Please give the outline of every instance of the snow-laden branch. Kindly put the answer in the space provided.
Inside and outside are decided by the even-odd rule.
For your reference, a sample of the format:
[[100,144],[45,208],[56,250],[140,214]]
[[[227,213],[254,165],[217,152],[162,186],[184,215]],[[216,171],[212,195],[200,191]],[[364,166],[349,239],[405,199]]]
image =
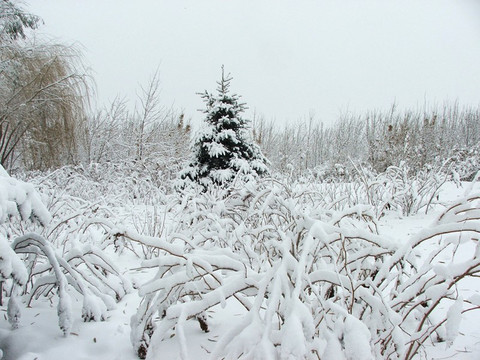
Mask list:
[[[101,250],[92,245],[78,243],[80,228],[75,222],[84,215],[85,210],[74,206],[70,209],[69,205],[70,198],[55,201],[56,213],[75,210],[74,214],[64,215],[62,221],[54,223],[51,229],[46,228],[52,217],[32,185],[17,180],[9,176],[0,165],[0,213],[2,221],[9,220],[18,215],[22,220],[39,219],[44,231],[54,242],[37,233],[30,232],[23,234],[29,226],[28,222],[20,228],[15,227],[16,222],[8,222],[4,225],[13,240],[8,240],[0,234],[0,294],[5,293],[4,282],[10,290],[8,313],[13,327],[18,327],[20,323],[20,308],[21,302],[16,295],[21,287],[29,307],[33,300],[41,296],[52,297],[54,293],[58,294],[58,303],[57,310],[60,327],[65,336],[69,334],[72,324],[72,318],[69,292],[74,290],[83,296],[82,318],[86,321],[106,319],[107,310],[113,309],[115,305],[127,292],[131,291],[131,285],[122,275],[114,263],[109,260]],[[8,280],[13,278],[13,286]],[[61,252],[57,245],[63,246]],[[57,242],[55,237],[62,239]]]
[[[252,186],[230,190],[229,194],[216,197],[211,193],[192,199],[185,192],[172,210],[173,224],[161,241],[136,235],[134,241],[163,248],[164,242],[181,246],[183,250],[181,254],[165,250],[160,257],[146,261],[143,266],[157,268],[157,274],[138,289],[144,300],[132,320],[132,342],[140,357],[153,358],[162,352],[163,342],[173,335],[178,336],[182,356],[189,357],[184,331],[185,321],[196,319],[208,329],[203,314],[234,298],[247,304],[243,319],[219,339],[211,353],[211,358],[248,358],[254,355],[265,359],[290,358],[412,359],[434,333],[452,343],[458,328],[458,313],[479,307],[472,298],[469,303],[457,298],[457,285],[467,277],[475,278],[480,275],[479,251],[470,252],[471,259],[460,255],[463,248],[478,247],[479,221],[476,216],[480,203],[473,196],[466,206],[453,206],[429,229],[423,230],[401,245],[378,233],[374,213],[369,206],[357,206],[340,210],[322,210],[317,207],[322,194],[291,187],[268,180]],[[456,301],[451,309],[448,322],[437,309],[449,304],[451,298]],[[434,249],[432,253],[419,259],[416,254],[425,249]],[[161,314],[160,320],[155,320],[155,314]]]

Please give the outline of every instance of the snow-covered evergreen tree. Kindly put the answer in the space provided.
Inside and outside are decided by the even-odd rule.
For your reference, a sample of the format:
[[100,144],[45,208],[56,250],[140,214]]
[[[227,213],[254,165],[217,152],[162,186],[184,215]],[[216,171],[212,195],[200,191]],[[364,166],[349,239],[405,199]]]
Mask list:
[[205,115],[205,126],[197,133],[193,147],[194,159],[191,163],[181,174],[181,179],[189,179],[206,186],[211,184],[224,185],[229,183],[237,177],[248,181],[256,176],[268,173],[267,162],[258,145],[254,143],[251,133],[250,121],[243,118],[242,114],[246,108],[244,103],[239,102],[240,97],[235,94],[229,94],[229,88],[232,77],[224,74],[224,70],[222,65],[222,77],[218,84],[217,95],[206,92],[201,94],[206,104]]

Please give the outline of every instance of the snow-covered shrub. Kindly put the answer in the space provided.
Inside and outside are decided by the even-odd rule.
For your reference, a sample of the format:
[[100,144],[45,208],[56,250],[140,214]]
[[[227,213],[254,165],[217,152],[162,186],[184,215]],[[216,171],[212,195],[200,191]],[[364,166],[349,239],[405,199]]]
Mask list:
[[[48,223],[51,217],[48,211],[42,202],[39,195],[30,184],[22,182],[10,177],[0,164],[0,224],[9,223],[13,218],[17,221],[21,219],[38,221],[44,224]],[[4,228],[0,228],[0,306],[2,302],[5,282],[7,287],[11,287],[12,298],[9,302],[9,318],[13,326],[17,328],[20,315],[18,309],[17,301],[15,299],[17,292],[16,287],[20,287],[26,284],[28,279],[27,268],[22,260],[12,249],[9,244],[8,238],[9,232]]]
[[371,205],[375,208],[376,216],[381,217],[388,210],[395,210],[407,216],[415,214],[424,209],[426,213],[437,197],[441,186],[451,177],[449,161],[437,166],[426,166],[422,169],[415,172],[410,169],[407,164],[402,162],[399,166],[389,166],[384,173],[376,174],[362,167],[356,167],[356,172],[358,175],[358,179],[350,184],[356,184],[350,196],[355,198],[353,203],[367,203]]
[[352,163],[350,168],[338,165],[337,170],[345,171],[345,177],[341,173],[331,172],[325,177],[325,173],[312,171],[305,175],[277,177],[283,182],[290,183],[292,187],[301,186],[306,190],[307,188],[322,195],[317,197],[318,205],[330,210],[340,210],[357,205],[370,204],[379,219],[387,210],[395,210],[407,216],[423,211],[427,212],[435,202],[441,186],[452,177],[451,170],[452,164],[450,160],[437,166],[425,166],[422,170],[412,171],[404,162],[397,166],[391,166],[384,172],[378,174],[371,169]]
[[[449,346],[458,334],[458,326],[461,320],[461,315],[470,311],[480,309],[480,302],[477,296],[462,300],[458,290],[465,281],[474,281],[480,276],[480,249],[478,241],[480,230],[480,194],[471,194],[452,205],[443,212],[433,226],[416,234],[397,251],[389,260],[388,265],[375,278],[375,285],[380,291],[390,289],[389,307],[401,316],[400,329],[408,336],[400,354],[385,352],[392,358],[412,359],[424,343],[436,335],[437,341],[446,341]],[[398,266],[403,270],[395,274],[390,271],[394,266]],[[383,339],[384,347],[394,335],[393,331],[390,337]],[[381,278],[385,278],[384,284],[379,286]],[[446,314],[444,308],[449,308]],[[392,289],[391,283],[396,284]]]
[[[48,297],[52,296],[52,290],[57,288],[62,302],[62,292],[65,293],[69,284],[83,296],[82,318],[86,321],[97,321],[104,320],[106,316],[106,311],[115,307],[115,303],[123,297],[130,288],[129,283],[121,275],[116,267],[99,249],[89,245],[73,248],[60,256],[55,253],[50,243],[37,234],[30,233],[18,238],[13,242],[12,246],[16,253],[30,255],[29,259],[32,264],[30,274],[30,280],[33,284],[31,288],[27,288],[28,293],[27,302],[29,306],[33,299],[43,295]],[[59,320],[63,321],[61,313],[66,313],[67,309],[60,311],[59,303]]]
[[36,220],[43,224],[47,223],[51,220],[51,216],[46,208],[43,204],[39,195],[31,184],[20,181],[9,176],[2,166],[0,166],[0,223],[4,223],[10,218],[15,216],[25,220],[31,219]]
[[[374,211],[371,206],[359,205],[339,211],[317,207],[322,195],[273,180],[265,180],[259,183],[249,183],[224,192],[208,192],[202,195],[191,193],[179,198],[173,217],[177,221],[159,238],[146,237],[124,230],[124,234],[133,240],[158,250],[160,256],[145,261],[144,266],[157,269],[157,274],[139,289],[143,300],[131,322],[131,340],[139,356],[153,359],[161,354],[163,342],[173,336],[177,336],[183,358],[189,357],[184,322],[200,317],[206,330],[204,312],[214,310],[214,305],[236,300],[244,309],[243,318],[218,340],[211,354],[212,358],[255,358],[269,359],[284,358],[411,359],[434,334],[451,343],[458,327],[459,314],[479,307],[477,298],[463,300],[457,297],[456,287],[465,278],[479,276],[480,270],[477,241],[480,225],[477,219],[480,211],[479,197],[473,196],[447,210],[435,226],[418,234],[403,244],[397,244],[377,233]],[[437,242],[434,252],[425,258],[419,258],[417,254],[426,252],[423,246],[428,241]],[[452,305],[446,317],[440,309]],[[465,246],[468,256],[462,251]]]
[[450,158],[453,164],[453,168],[458,175],[461,180],[468,181],[472,181],[477,173],[480,169],[480,144],[477,144],[468,148],[459,149],[455,149],[452,156]]
[[342,164],[334,163],[336,164],[325,164],[321,165],[309,170],[310,175],[318,181],[328,183],[350,182],[355,179],[355,173],[353,168]]
[[[76,199],[67,195],[61,196],[53,186],[49,193],[55,195],[49,205],[51,213],[42,202],[40,196],[31,185],[10,177],[4,170],[0,167],[0,212],[5,220],[18,214],[18,221],[6,221],[0,228],[0,282],[11,277],[14,283],[6,285],[10,288],[9,317],[14,327],[18,327],[20,314],[19,309],[20,300],[15,298],[17,293],[23,295],[29,306],[33,300],[43,296],[50,298],[57,293],[59,325],[65,335],[69,334],[72,322],[70,291],[76,291],[82,295],[84,300],[82,312],[82,316],[85,321],[105,319],[106,311],[114,307],[116,301],[120,300],[130,289],[130,284],[122,276],[114,264],[107,258],[103,252],[88,241],[91,234],[85,233],[81,227],[85,220],[86,207],[81,207]],[[19,221],[32,219],[41,221],[40,227],[31,221]],[[98,211],[98,206],[94,207],[90,211]],[[44,187],[49,183],[44,179]]]
[[[107,163],[93,163],[87,166],[68,166],[49,172],[42,173],[38,172],[31,172],[24,175],[28,180],[43,192],[48,193],[50,199],[53,191],[57,192],[56,197],[67,195],[86,204],[94,204],[114,208],[120,204],[147,205],[163,203],[162,195],[170,185],[169,179],[163,177],[158,170],[159,165],[154,163],[146,164],[139,162],[109,162]],[[54,200],[49,199],[52,203]]]
[[381,188],[376,190],[377,198],[372,200],[378,204],[376,208],[386,208],[398,209],[404,216],[413,215],[424,209],[426,213],[438,194],[441,186],[449,179],[449,172],[443,163],[440,167],[431,167],[427,166],[420,170],[412,174],[406,164],[402,163],[399,167],[393,166],[389,167],[384,174],[380,174],[376,180],[377,184],[382,184]]
[[[170,187],[169,181],[156,173],[156,164],[146,165],[136,162],[122,164],[116,163],[92,164],[88,166],[65,167],[51,172],[43,173],[27,173],[26,175],[34,185],[47,195],[47,205],[55,220],[48,229],[33,229],[29,231],[39,231],[58,246],[67,249],[78,244],[93,244],[104,249],[112,245],[119,252],[128,249],[142,256],[142,250],[133,248],[130,242],[124,238],[111,233],[106,236],[102,227],[92,226],[92,221],[96,218],[115,218],[115,222],[130,223],[139,233],[147,233],[154,236],[161,234],[166,210],[162,207],[167,204],[166,189]],[[152,256],[151,249],[143,247],[143,255]],[[122,209],[127,205],[136,211],[126,212]]]
[[[215,356],[235,357],[242,354],[252,340],[254,345],[249,351],[261,352],[259,356],[268,358],[269,352],[300,357],[308,356],[319,345],[313,340],[320,333],[319,320],[325,316],[315,311],[323,306],[320,298],[328,299],[337,295],[336,303],[344,302],[345,308],[353,305],[352,282],[363,282],[381,263],[381,256],[392,251],[393,245],[375,235],[375,223],[368,207],[358,207],[333,216],[331,211],[324,211],[315,207],[317,194],[299,189],[292,189],[272,180],[259,185],[249,184],[215,199],[210,196],[186,198],[179,211],[185,214],[170,239],[180,245],[175,252],[167,249],[168,254],[149,261],[144,266],[158,266],[158,276],[140,288],[144,301],[132,321],[132,340],[139,354],[145,354],[151,340],[154,352],[164,338],[168,337],[174,329],[181,340],[183,320],[201,315],[213,306],[233,297],[245,307],[246,315],[243,328],[237,328],[218,344]],[[246,344],[235,343],[234,338],[251,330],[253,335],[259,332],[264,336],[244,339]],[[348,289],[337,296],[338,277],[348,281]],[[349,248],[362,250],[361,255],[355,255],[351,263],[345,264]],[[156,326],[153,320],[155,314],[164,312],[165,316],[153,333]],[[351,229],[357,229],[360,235],[352,235]],[[350,231],[345,232],[339,227],[341,223]],[[184,343],[182,352],[188,352]]]
[[[6,239],[0,234],[0,283],[11,278],[16,285],[23,286],[26,282],[28,277],[26,269],[23,263],[11,248],[8,243]],[[1,300],[1,293],[0,298]]]

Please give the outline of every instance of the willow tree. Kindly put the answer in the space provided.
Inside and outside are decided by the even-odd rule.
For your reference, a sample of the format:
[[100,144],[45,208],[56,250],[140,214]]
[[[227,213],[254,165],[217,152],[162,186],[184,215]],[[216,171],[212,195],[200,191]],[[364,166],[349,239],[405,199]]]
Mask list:
[[79,160],[79,134],[84,128],[86,107],[88,103],[89,83],[80,53],[76,48],[58,44],[43,43],[33,40],[28,40],[28,29],[35,29],[39,23],[40,19],[28,13],[10,1],[2,1],[0,8],[0,164],[7,168],[21,164],[26,168],[34,169],[56,167]]

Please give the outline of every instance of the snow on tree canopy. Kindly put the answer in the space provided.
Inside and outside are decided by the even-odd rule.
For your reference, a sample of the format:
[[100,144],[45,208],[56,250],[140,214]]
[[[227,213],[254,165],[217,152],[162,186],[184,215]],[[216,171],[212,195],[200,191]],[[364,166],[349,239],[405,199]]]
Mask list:
[[191,180],[206,186],[210,184],[224,185],[229,183],[237,176],[247,181],[256,176],[268,173],[267,162],[260,149],[254,142],[250,134],[249,121],[241,117],[246,108],[244,104],[239,102],[239,96],[229,93],[230,82],[232,79],[229,75],[225,76],[222,66],[222,77],[217,89],[218,95],[213,95],[206,91],[201,95],[206,104],[206,111],[205,126],[196,134],[193,147],[194,159],[188,167],[182,171],[180,175],[183,180]]

